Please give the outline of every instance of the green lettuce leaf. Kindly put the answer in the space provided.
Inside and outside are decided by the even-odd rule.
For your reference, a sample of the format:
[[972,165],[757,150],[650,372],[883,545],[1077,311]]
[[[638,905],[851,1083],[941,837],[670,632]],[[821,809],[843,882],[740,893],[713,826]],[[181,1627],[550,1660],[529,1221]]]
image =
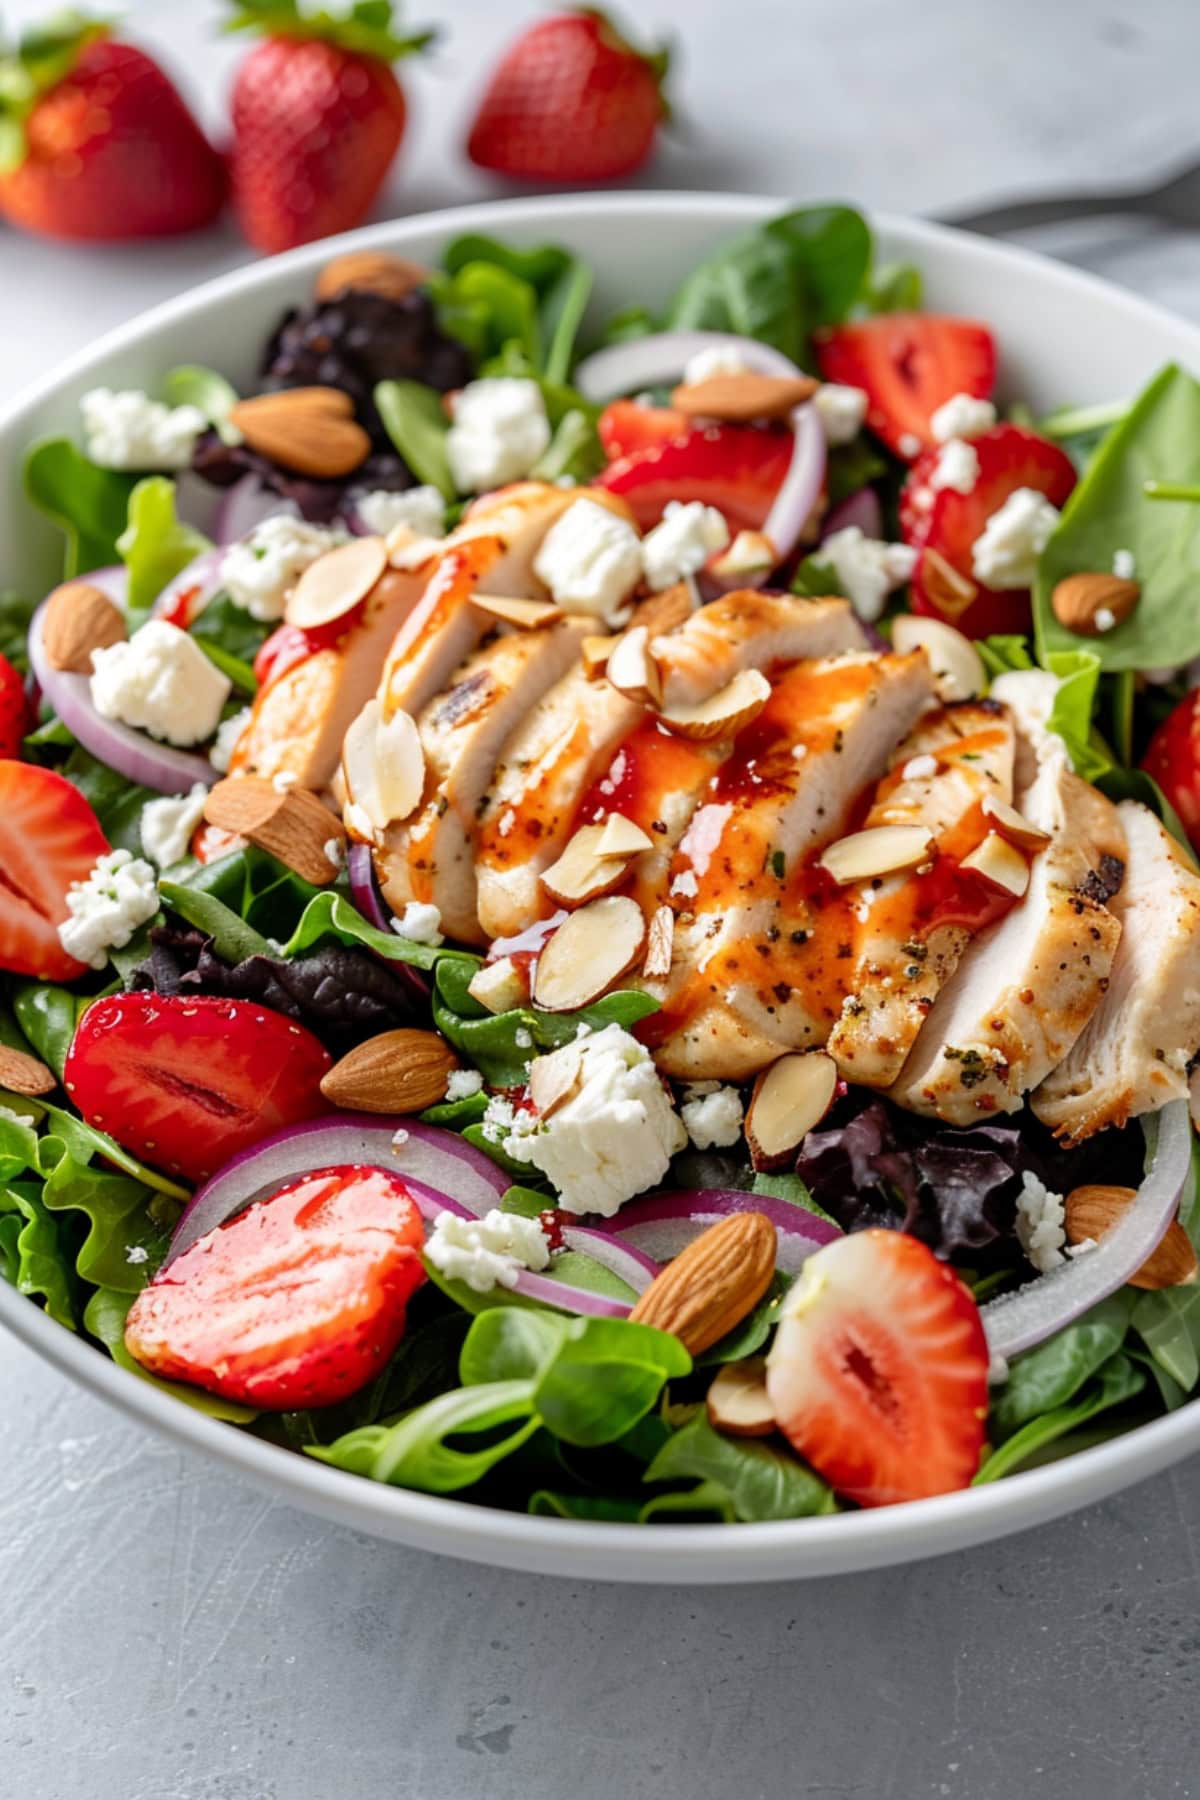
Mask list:
[[199,555],[213,547],[208,539],[178,519],[175,506],[176,484],[164,476],[151,476],[137,482],[128,499],[128,524],[116,542],[117,549],[128,570],[127,614],[133,630],[148,616],[154,601],[171,580]]
[[994,1441],[1003,1442],[1029,1421],[1067,1405],[1094,1374],[1121,1348],[1128,1330],[1136,1297],[1132,1289],[1121,1289],[1047,1341],[1013,1360],[1008,1378],[992,1405],[989,1428]]
[[91,462],[70,439],[63,437],[41,440],[29,451],[24,468],[24,482],[29,501],[61,528],[67,538],[63,571],[67,579],[119,561],[117,541],[126,528],[128,504],[136,480],[133,476],[100,468]]
[[240,399],[237,391],[223,375],[202,365],[187,364],[178,366],[168,371],[162,381],[162,398],[171,408],[190,404],[202,412],[225,443],[236,445],[242,441],[241,433],[229,423],[229,414]]
[[435,390],[412,380],[390,380],[379,383],[374,390],[374,401],[389,438],[419,482],[435,486],[448,502],[456,499],[457,489],[450,468],[446,442],[449,425],[440,394]]
[[690,1479],[713,1484],[713,1490],[726,1497],[734,1517],[746,1521],[792,1518],[833,1512],[837,1508],[830,1487],[792,1453],[773,1444],[756,1440],[728,1438],[714,1431],[702,1409],[667,1441],[645,1472],[644,1481],[649,1484]]

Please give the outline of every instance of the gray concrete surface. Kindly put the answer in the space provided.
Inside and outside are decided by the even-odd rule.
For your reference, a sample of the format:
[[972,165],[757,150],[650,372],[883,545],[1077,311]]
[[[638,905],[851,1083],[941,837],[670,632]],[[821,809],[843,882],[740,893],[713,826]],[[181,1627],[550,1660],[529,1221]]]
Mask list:
[[[0,1800],[376,1800],[775,1800],[925,1800],[1135,1800],[1199,1795],[1200,1460],[1036,1534],[900,1571],[742,1591],[621,1590],[494,1573],[376,1544],[269,1502],[123,1421],[6,1339],[0,1342]],[[652,0],[646,14],[682,40],[680,92],[687,133],[667,149],[646,184],[757,189],[930,212],[1019,187],[1137,179],[1200,148],[1195,82],[1200,26],[1195,0],[909,0],[790,1]],[[244,255],[230,236],[139,251],[78,253],[0,235],[0,392],[7,392],[92,332]],[[453,40],[413,82],[416,121],[388,210],[415,210],[490,191],[455,151],[474,73],[531,6],[446,0]],[[1200,317],[1200,234],[1113,220],[1031,240]],[[143,0],[129,8],[147,38],[167,47],[211,112],[235,48],[205,39],[215,4]],[[7,8],[11,20],[51,10],[30,2]]]

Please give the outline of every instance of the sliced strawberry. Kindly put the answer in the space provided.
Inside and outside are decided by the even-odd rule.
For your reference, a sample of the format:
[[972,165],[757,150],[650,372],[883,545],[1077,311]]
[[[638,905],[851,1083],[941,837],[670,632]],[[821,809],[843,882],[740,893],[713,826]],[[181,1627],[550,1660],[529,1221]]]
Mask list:
[[[968,636],[979,638],[995,633],[1028,632],[1031,624],[1031,605],[1028,590],[993,590],[975,581],[972,552],[988,521],[1019,488],[1030,488],[1045,495],[1055,507],[1063,507],[1078,479],[1069,457],[1056,445],[1019,425],[1001,424],[971,441],[979,461],[979,476],[967,495],[947,487],[935,493],[927,510],[923,503],[934,459],[922,458],[911,474],[901,506],[901,523],[908,541],[923,547],[911,587],[912,611],[948,619]],[[962,611],[949,604],[926,558],[930,549],[978,588],[978,597]]]
[[715,426],[632,453],[614,462],[596,478],[596,484],[622,496],[630,505],[641,528],[646,531],[658,523],[669,501],[703,501],[724,513],[732,530],[761,528],[791,461],[793,439],[790,432],[735,426]]
[[313,1033],[282,1015],[252,1002],[135,992],[99,998],[83,1013],[67,1059],[64,1084],[84,1118],[147,1162],[195,1181],[206,1177],[232,1156],[283,1126],[305,1120],[327,1110],[319,1085],[332,1060]]
[[1193,846],[1200,850],[1200,688],[1185,696],[1153,734],[1141,766],[1157,783],[1177,814]]
[[958,1276],[919,1241],[901,1233],[872,1229],[841,1238],[811,1255],[788,1297],[768,1361],[767,1388],[775,1418],[792,1445],[843,1496],[867,1507],[937,1495],[967,1486],[977,1470],[984,1436],[989,1355],[977,1306]]
[[97,860],[110,848],[91,806],[75,786],[60,775],[35,765],[11,760],[0,760],[0,969],[53,981],[70,980],[84,973],[85,966],[62,950],[57,927],[69,916],[65,896],[72,883],[85,880]]
[[635,400],[621,399],[608,404],[597,421],[597,430],[607,458],[611,462],[645,449],[689,436],[695,428],[687,416],[670,408],[644,405]]
[[931,415],[958,393],[989,398],[996,378],[996,348],[990,329],[977,321],[933,314],[893,312],[819,331],[815,339],[820,372],[827,381],[864,388],[868,395],[867,426],[899,456],[908,461],[933,443]]
[[263,1409],[297,1409],[333,1404],[354,1394],[381,1373],[403,1335],[408,1298],[425,1278],[420,1253],[424,1233],[420,1215],[399,1175],[375,1168],[349,1164],[304,1175],[206,1235],[166,1267],[137,1298],[126,1320],[125,1343],[131,1354],[151,1371]]
[[0,758],[16,758],[20,755],[23,739],[30,727],[30,711],[22,677],[9,661],[0,654]]

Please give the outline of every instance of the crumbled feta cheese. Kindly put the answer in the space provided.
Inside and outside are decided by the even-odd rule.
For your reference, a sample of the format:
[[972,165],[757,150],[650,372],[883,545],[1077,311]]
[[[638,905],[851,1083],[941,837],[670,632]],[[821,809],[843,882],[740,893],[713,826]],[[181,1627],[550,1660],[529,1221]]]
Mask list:
[[1127,549],[1120,548],[1114,552],[1112,564],[1112,571],[1118,578],[1128,580],[1134,579],[1136,571],[1135,559],[1133,553]]
[[281,512],[261,521],[248,535],[228,548],[221,565],[221,582],[234,604],[261,622],[275,622],[283,617],[288,595],[306,568],[346,539],[343,531],[313,525]]
[[145,1246],[135,1244],[127,1247],[125,1260],[128,1265],[138,1266],[144,1264],[148,1261],[149,1253]]
[[983,532],[973,545],[972,559],[974,579],[993,589],[1010,590],[1031,587],[1036,576],[1037,560],[1059,521],[1059,512],[1038,490],[1024,487],[1016,489],[988,520]]
[[391,924],[398,934],[415,942],[436,946],[443,942],[440,911],[436,905],[410,901],[406,905],[402,915],[392,917]]
[[251,717],[251,708],[245,707],[219,724],[214,743],[209,752],[209,761],[221,774],[228,771],[236,745]]
[[446,449],[455,486],[461,493],[475,494],[525,478],[549,445],[551,433],[540,388],[535,381],[518,378],[485,378],[468,384],[453,399],[453,421],[446,437]]
[[904,765],[901,772],[904,780],[921,780],[931,778],[937,774],[939,764],[936,757],[928,753],[924,753],[909,759]]
[[478,1070],[458,1069],[450,1073],[445,1099],[452,1102],[472,1097],[481,1092],[483,1085],[483,1076]]
[[1117,623],[1116,615],[1110,608],[1102,607],[1097,609],[1093,622],[1097,632],[1103,633],[1113,629]]
[[32,1114],[25,1116],[8,1106],[0,1103],[0,1122],[19,1125],[25,1127],[31,1126],[34,1122]]
[[813,553],[815,562],[832,566],[840,585],[860,616],[868,621],[878,618],[888,595],[912,576],[917,552],[909,546],[867,538],[859,526],[848,526],[824,539]]
[[398,526],[405,526],[419,537],[436,539],[443,536],[445,528],[445,501],[439,490],[431,485],[422,485],[403,492],[376,490],[361,495],[354,502],[355,511],[369,532],[385,537]]
[[901,455],[910,460],[915,459],[920,453],[923,447],[921,440],[915,433],[904,433],[899,437],[898,444]]
[[191,839],[203,818],[208,789],[203,783],[197,783],[187,795],[162,797],[146,803],[140,819],[140,837],[144,854],[161,869],[165,870],[188,856]]
[[629,616],[626,604],[642,574],[642,543],[634,526],[595,501],[582,498],[573,503],[548,531],[534,561],[534,573],[543,581],[557,603],[572,612],[599,616],[612,626],[623,622]]
[[730,1147],[741,1138],[743,1123],[743,1103],[738,1090],[731,1086],[717,1086],[715,1091],[702,1094],[691,1093],[680,1107],[681,1118],[691,1141],[699,1150]]
[[1010,1369],[1008,1362],[1004,1357],[999,1354],[995,1354],[990,1358],[987,1379],[989,1386],[1001,1386],[1009,1379]]
[[437,1215],[425,1248],[426,1259],[450,1279],[461,1280],[475,1292],[487,1293],[498,1285],[512,1289],[523,1270],[543,1271],[550,1262],[548,1239],[538,1219],[493,1209],[481,1219],[465,1218],[445,1210]]
[[[489,1142],[499,1144],[506,1135],[516,1128],[516,1110],[511,1101],[501,1094],[495,1094],[489,1099],[482,1122],[482,1134]],[[527,1115],[531,1120],[533,1115]]]
[[65,898],[69,916],[58,928],[59,938],[67,954],[97,970],[105,969],[108,949],[125,947],[139,926],[155,915],[158,907],[156,876],[150,864],[121,849],[100,857],[85,881],[72,883]]
[[718,510],[701,502],[672,501],[667,504],[661,522],[651,530],[642,543],[643,567],[649,587],[656,593],[695,574],[712,554],[725,548],[730,538],[727,522]]
[[1022,1176],[1022,1191],[1018,1197],[1015,1227],[1018,1240],[1027,1257],[1037,1271],[1043,1274],[1063,1262],[1063,1247],[1066,1241],[1064,1221],[1065,1210],[1063,1197],[1048,1190],[1039,1178],[1028,1170]]
[[392,1134],[391,1143],[394,1150],[398,1152],[403,1150],[410,1140],[410,1133],[408,1129],[401,1127]]
[[128,639],[93,651],[93,674],[90,682],[91,700],[102,717],[145,731],[176,746],[192,746],[212,736],[217,729],[223,707],[233,687],[229,679],[217,669],[187,632],[165,620],[152,618]]
[[663,1180],[672,1156],[687,1144],[687,1131],[673,1107],[646,1049],[615,1023],[578,1040],[581,1051],[580,1084],[576,1092],[545,1120],[514,1118],[514,1130],[503,1143],[507,1155],[540,1169],[558,1189],[564,1209],[613,1216],[624,1202]]
[[865,390],[854,386],[825,382],[816,391],[813,400],[828,446],[841,446],[851,443],[863,426],[868,403],[868,396]]
[[[749,366],[736,346],[714,345],[696,352],[686,362],[683,373],[683,385],[695,385],[719,376],[744,374]],[[652,395],[649,403],[654,404]]]
[[533,1046],[533,1039],[532,1034],[525,1026],[519,1026],[514,1033],[514,1042],[517,1048],[528,1049]]
[[172,408],[154,400],[141,390],[120,390],[98,387],[84,394],[80,403],[86,451],[90,460],[103,468],[133,472],[176,471],[189,466],[195,443],[208,424],[205,414],[191,404]]
[[934,440],[943,444],[955,438],[968,439],[979,436],[993,428],[997,419],[996,409],[991,402],[960,391],[933,413],[930,423]]
[[928,485],[933,492],[949,489],[964,495],[970,494],[974,489],[981,473],[978,453],[971,444],[959,438],[953,438],[946,441],[939,452],[936,463],[930,475]]

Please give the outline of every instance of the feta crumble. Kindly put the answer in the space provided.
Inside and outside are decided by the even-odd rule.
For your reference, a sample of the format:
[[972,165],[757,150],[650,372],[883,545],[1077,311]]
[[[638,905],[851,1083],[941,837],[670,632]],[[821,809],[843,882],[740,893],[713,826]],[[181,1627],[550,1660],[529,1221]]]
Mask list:
[[704,1083],[699,1085],[712,1090],[700,1094],[693,1088],[687,1091],[680,1109],[681,1118],[693,1145],[698,1149],[727,1148],[738,1142],[742,1133],[744,1109],[740,1094],[735,1087]]
[[247,536],[229,547],[221,564],[221,582],[233,603],[258,621],[272,623],[282,619],[288,595],[306,569],[328,551],[345,541],[345,532],[316,526],[281,512],[261,521]]
[[742,374],[747,372],[749,366],[736,346],[714,345],[696,352],[687,360],[683,372],[683,384],[691,386],[721,376]]
[[813,553],[814,561],[832,567],[842,589],[862,618],[870,621],[879,617],[889,594],[911,578],[916,562],[916,551],[907,545],[893,544],[867,537],[859,526],[849,526],[825,538]]
[[1018,1197],[1015,1227],[1018,1240],[1028,1259],[1039,1273],[1045,1273],[1062,1263],[1066,1235],[1064,1221],[1065,1209],[1063,1196],[1051,1192],[1035,1174],[1025,1170],[1022,1179],[1022,1191]]
[[843,446],[853,441],[862,427],[866,416],[868,396],[865,390],[854,386],[834,383],[824,383],[816,391],[813,400],[827,444],[832,447]]
[[934,492],[949,489],[967,496],[974,490],[980,474],[979,455],[972,445],[960,438],[951,438],[945,442],[938,454],[936,463],[929,477],[928,486]]
[[443,941],[440,910],[436,905],[411,901],[406,904],[403,914],[392,917],[391,924],[398,934],[415,942],[435,946],[440,945]]
[[218,727],[215,740],[210,750],[208,760],[219,773],[228,772],[236,746],[251,717],[251,708],[245,707],[238,712],[223,720]]
[[540,388],[531,380],[507,377],[481,379],[467,384],[453,399],[453,421],[446,437],[446,449],[455,486],[462,493],[475,494],[525,478],[550,444],[551,433]]
[[145,731],[175,746],[192,746],[214,735],[233,685],[210,661],[192,637],[167,620],[151,619],[129,639],[92,651],[93,673],[90,682],[91,700],[102,717]]
[[534,572],[547,587],[556,602],[569,611],[597,616],[613,626],[624,622],[628,615],[627,602],[642,575],[642,544],[635,527],[595,501],[582,498],[572,504],[547,532],[534,561]]
[[697,573],[712,554],[725,548],[731,540],[727,522],[718,510],[701,502],[672,501],[667,504],[661,521],[642,541],[642,564],[651,591],[661,591]]
[[149,1252],[145,1246],[135,1244],[129,1246],[126,1251],[125,1262],[130,1265],[137,1266],[147,1263],[149,1257]]
[[100,971],[106,967],[109,949],[125,947],[141,924],[153,917],[159,905],[154,869],[144,860],[133,858],[128,850],[119,849],[99,858],[85,881],[72,883],[65,898],[69,916],[57,929],[63,949],[76,960]]
[[189,466],[196,442],[209,423],[204,413],[194,406],[168,407],[139,390],[118,390],[100,386],[84,394],[80,403],[86,451],[89,459],[103,468],[131,472],[178,471]]
[[939,443],[945,443],[953,439],[969,439],[981,435],[996,426],[997,416],[995,406],[988,400],[961,392],[956,394],[933,413],[930,421],[933,438]]
[[1093,621],[1096,631],[1103,634],[1113,629],[1117,623],[1116,615],[1110,608],[1102,607],[1097,609]]
[[1114,552],[1112,564],[1112,573],[1120,579],[1131,580],[1135,578],[1136,565],[1133,553],[1129,549],[1119,548]]
[[483,1076],[478,1070],[457,1069],[450,1074],[445,1098],[451,1102],[470,1098],[481,1092],[483,1087]]
[[481,1219],[463,1218],[446,1210],[437,1215],[425,1247],[426,1260],[450,1279],[461,1280],[475,1292],[487,1293],[497,1286],[513,1289],[522,1270],[543,1271],[550,1262],[549,1242],[539,1220],[493,1209]]
[[1059,521],[1060,513],[1038,490],[1024,487],[1016,489],[988,520],[983,532],[973,545],[972,557],[973,573],[977,581],[995,590],[1011,590],[1031,587],[1036,576],[1037,560]]
[[353,502],[358,517],[370,533],[385,537],[400,525],[406,527],[420,538],[442,538],[445,530],[445,501],[439,490],[431,485],[422,485],[402,492],[376,490],[361,495]]
[[558,1191],[563,1209],[613,1216],[624,1202],[656,1184],[666,1175],[671,1157],[686,1145],[689,1137],[665,1090],[647,1050],[620,1026],[613,1024],[578,1040],[581,1054],[580,1084],[574,1095],[543,1121],[528,1112],[513,1116],[513,1130],[502,1144],[508,1156],[541,1169]]
[[163,871],[187,858],[192,836],[202,821],[208,788],[199,782],[186,795],[161,797],[147,803],[142,812],[140,823],[141,844],[146,857]]
[[900,453],[905,459],[914,460],[921,452],[923,447],[920,437],[913,433],[905,432],[899,437],[898,444]]

